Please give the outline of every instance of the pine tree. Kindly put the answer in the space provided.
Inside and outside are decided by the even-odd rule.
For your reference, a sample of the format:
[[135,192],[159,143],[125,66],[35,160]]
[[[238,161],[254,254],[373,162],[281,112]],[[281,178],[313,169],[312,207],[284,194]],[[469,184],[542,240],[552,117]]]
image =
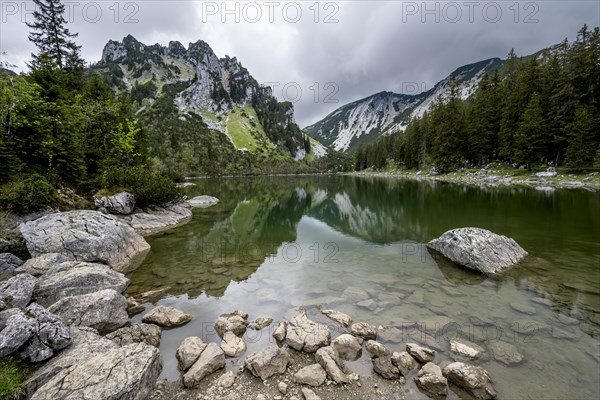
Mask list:
[[544,149],[544,140],[545,126],[542,114],[542,109],[540,105],[539,95],[534,92],[523,114],[523,119],[518,125],[518,129],[515,135],[515,143],[514,158],[516,162],[527,165],[530,169],[535,164],[539,162]]
[[36,6],[36,10],[33,14],[35,21],[32,23],[26,23],[28,27],[33,29],[29,36],[29,40],[35,44],[38,49],[38,54],[32,54],[33,61],[30,66],[33,70],[39,68],[40,58],[45,55],[58,69],[81,70],[84,64],[80,56],[80,47],[72,39],[77,37],[78,33],[72,34],[65,26],[67,22],[63,15],[65,11],[64,5],[58,0],[33,0]]
[[565,128],[568,132],[568,137],[569,145],[566,152],[567,161],[569,165],[579,167],[593,164],[596,155],[596,151],[598,144],[596,137],[597,132],[600,127],[600,122],[594,115],[593,107],[589,106],[579,106],[575,112],[575,119]]
[[513,137],[514,133],[517,129],[520,113],[522,109],[522,105],[519,100],[517,88],[518,82],[518,75],[520,71],[520,61],[513,49],[510,50],[506,61],[504,71],[504,79],[502,83],[502,90],[503,94],[501,107],[502,111],[499,136],[499,157],[506,160],[511,161],[513,153]]

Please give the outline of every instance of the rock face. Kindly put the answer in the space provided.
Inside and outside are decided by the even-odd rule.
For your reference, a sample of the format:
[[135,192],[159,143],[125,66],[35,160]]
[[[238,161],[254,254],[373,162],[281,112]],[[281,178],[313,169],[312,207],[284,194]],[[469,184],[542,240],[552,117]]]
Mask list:
[[327,376],[326,372],[321,365],[317,364],[313,364],[300,369],[294,376],[294,381],[299,384],[308,385],[316,387],[321,386],[325,381]]
[[413,358],[422,363],[428,363],[432,361],[435,357],[435,350],[430,349],[419,345],[414,343],[408,343],[406,346],[407,351]]
[[22,274],[13,277],[0,286],[0,302],[4,303],[4,308],[25,308],[31,300],[34,287],[36,283],[36,278],[27,274]]
[[210,343],[205,348],[198,359],[183,377],[184,386],[190,388],[199,384],[205,377],[214,372],[225,367],[225,355],[218,345],[214,343]]
[[264,381],[275,375],[284,374],[290,361],[290,358],[285,348],[279,348],[276,346],[271,346],[258,352],[252,354],[245,359],[245,366],[254,376],[259,377]]
[[235,335],[234,333],[227,331],[224,335],[220,346],[226,356],[231,357],[237,357],[241,354],[246,351],[246,345],[243,339]]
[[348,334],[342,334],[332,341],[331,345],[337,353],[341,359],[345,360],[354,361],[359,359],[362,353],[362,346],[363,340],[352,335]]
[[107,215],[94,211],[70,211],[70,212],[50,214],[33,221],[25,223],[20,229],[30,253],[34,257],[47,253],[57,253],[62,254],[72,260],[105,263],[118,272],[128,272],[136,268],[143,260],[151,248],[142,237],[137,234],[131,227],[118,221],[114,216]]
[[24,263],[21,259],[14,255],[10,253],[0,253],[0,281],[6,280],[10,278],[14,275],[16,269],[20,267]]
[[319,349],[315,354],[315,360],[324,368],[331,380],[337,383],[348,383],[349,379],[343,369],[343,364],[335,350],[331,346],[327,346]]
[[127,307],[127,300],[119,293],[112,289],[108,289],[89,294],[66,297],[50,306],[48,310],[57,315],[67,324],[71,325],[92,327],[102,333],[110,333],[125,325],[129,319],[126,311]]
[[44,275],[43,279],[39,279],[35,287],[34,294],[35,301],[46,307],[51,305],[63,298],[70,296],[87,294],[106,289],[112,289],[119,293],[124,292],[128,286],[129,280],[119,273],[105,265],[71,261],[54,266]]
[[514,265],[523,259],[528,253],[517,244],[513,239],[493,233],[487,230],[479,228],[460,228],[445,232],[442,236],[427,243],[427,247],[437,251],[455,263],[486,274],[496,274]]
[[105,196],[98,198],[94,198],[94,203],[96,207],[100,209],[102,208],[112,214],[128,215],[134,212],[135,204],[135,197],[133,194],[126,192],[122,192],[115,195],[109,196]]
[[205,195],[201,195],[203,196],[198,196],[188,200],[188,202],[192,208],[207,208],[212,206],[218,203],[219,201],[220,200],[216,198],[211,196]]
[[288,323],[285,341],[289,346],[298,351],[302,351],[310,353],[315,353],[319,348],[330,345],[331,333],[326,325],[319,324],[309,320],[303,311],[301,314],[294,318]]
[[446,366],[443,370],[443,374],[447,379],[449,381],[467,392],[476,399],[485,400],[495,399],[497,394],[493,387],[488,372],[481,367],[469,365],[460,362],[456,362]]
[[493,356],[495,360],[499,361],[507,365],[516,365],[521,363],[524,359],[523,355],[518,351],[516,347],[508,343],[498,340],[493,340],[488,343],[488,348],[490,352]]
[[220,315],[216,322],[214,327],[219,337],[223,338],[225,332],[231,332],[238,336],[242,336],[246,331],[247,326],[248,328],[248,314],[240,310],[236,310],[231,313],[228,313]]
[[186,371],[196,362],[204,350],[208,346],[201,338],[197,337],[189,337],[184,339],[177,349],[176,352],[176,358],[178,359],[180,370]]
[[155,325],[142,323],[140,324],[133,324],[129,326],[126,326],[106,335],[106,338],[111,340],[115,343],[120,346],[137,343],[144,343],[159,348],[161,340],[162,329]]
[[362,338],[366,340],[375,340],[377,336],[377,331],[375,327],[366,323],[362,322],[358,322],[351,325],[351,334],[358,337]]
[[157,348],[140,343],[114,349],[91,358],[80,364],[75,365],[60,372],[35,392],[31,400],[48,400],[61,399],[65,400],[86,399],[93,399],[116,400],[121,399],[140,400],[148,398],[154,386],[162,368],[162,362]]
[[145,208],[142,212],[135,212],[134,214],[116,217],[121,221],[125,223],[135,230],[136,233],[145,237],[155,235],[162,232],[170,230],[183,225],[190,221],[192,217],[192,212],[187,208],[179,204],[170,206],[166,208],[160,207]]
[[393,352],[391,359],[392,363],[397,367],[402,375],[406,377],[410,372],[418,367],[417,361],[407,352],[400,352],[402,353]]
[[142,317],[142,321],[146,323],[151,323],[163,327],[174,327],[182,325],[192,320],[192,315],[171,307],[158,306]]
[[68,261],[68,257],[62,254],[56,253],[50,253],[46,254],[43,254],[37,257],[32,258],[28,260],[20,267],[14,271],[19,274],[24,273],[29,274],[33,276],[38,277],[44,274],[52,267],[58,264]]
[[439,366],[429,362],[422,367],[415,379],[417,386],[431,397],[437,400],[446,398],[448,386],[447,385],[447,379],[443,376],[442,371]]
[[350,316],[348,316],[348,315],[335,310],[321,310],[321,314],[322,313],[332,320],[344,327],[349,327],[352,323],[353,322]]

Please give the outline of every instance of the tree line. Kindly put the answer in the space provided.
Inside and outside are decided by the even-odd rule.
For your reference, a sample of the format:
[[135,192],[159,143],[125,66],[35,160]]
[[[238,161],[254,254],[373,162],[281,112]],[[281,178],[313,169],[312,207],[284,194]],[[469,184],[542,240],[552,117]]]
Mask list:
[[411,169],[434,168],[442,173],[465,167],[481,166],[493,161],[499,161],[526,167],[530,169],[548,165],[574,167],[600,167],[600,28],[590,29],[584,25],[579,31],[575,42],[569,43],[566,39],[559,45],[537,55],[519,58],[512,49],[503,67],[492,75],[483,74],[475,94],[465,101],[461,99],[458,79],[453,76],[430,110],[411,120],[405,130],[382,138],[376,143],[360,147],[355,154],[355,170],[370,168],[381,169],[390,166]]

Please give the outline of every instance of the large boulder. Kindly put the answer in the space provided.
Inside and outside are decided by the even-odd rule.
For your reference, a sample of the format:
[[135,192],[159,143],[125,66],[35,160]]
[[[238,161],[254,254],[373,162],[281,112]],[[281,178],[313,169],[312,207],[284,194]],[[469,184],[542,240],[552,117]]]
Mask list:
[[158,348],[141,343],[137,343],[111,350],[86,360],[60,372],[37,390],[31,398],[33,400],[53,400],[58,399],[67,400],[92,399],[115,400],[141,400],[149,398],[162,368],[162,362]]
[[20,274],[25,273],[37,277],[44,275],[48,270],[56,265],[60,264],[64,262],[69,261],[68,257],[63,254],[55,253],[47,253],[27,260],[24,264],[15,270],[15,273]]
[[212,206],[218,203],[219,199],[216,198],[211,196],[205,195],[201,195],[203,196],[198,196],[188,200],[189,205],[193,208],[207,208]]
[[113,270],[108,266],[101,264],[94,264],[85,262],[69,261],[53,267],[42,278],[38,280],[34,292],[34,299],[40,304],[47,307],[66,297],[71,296],[87,294],[106,289],[112,289],[120,293],[124,292],[128,285],[129,281],[124,275]]
[[135,214],[117,216],[118,219],[132,227],[137,233],[145,237],[155,235],[178,227],[184,225],[190,221],[192,217],[192,213],[190,209],[181,205],[172,205],[166,208],[156,206],[149,208],[145,208],[142,210],[136,210]]
[[273,376],[285,373],[287,367],[290,362],[290,358],[286,348],[279,348],[276,346],[271,346],[252,354],[245,359],[245,367],[256,377],[260,377],[263,381]]
[[148,243],[129,226],[119,221],[113,216],[104,214],[94,211],[70,211],[70,212],[50,214],[33,221],[28,222],[21,226],[20,230],[25,240],[29,251],[34,258],[46,253],[56,253],[63,254],[71,260],[105,263],[117,271],[125,273],[137,268],[150,250]]
[[127,301],[124,296],[112,289],[107,289],[92,293],[66,297],[53,304],[48,310],[62,318],[64,322],[70,325],[91,327],[103,334],[112,332],[124,326],[129,320],[127,312]]
[[10,278],[15,274],[15,270],[23,264],[23,261],[18,257],[10,253],[0,253],[0,281],[6,280]]
[[325,325],[317,323],[308,319],[305,312],[302,313],[288,322],[285,341],[289,346],[298,351],[302,351],[310,353],[315,353],[319,348],[330,345],[331,333],[328,327]]
[[218,345],[214,343],[209,343],[203,351],[198,359],[183,377],[183,382],[185,387],[189,388],[197,386],[205,377],[225,367],[225,355]]
[[4,308],[25,308],[30,303],[36,282],[36,278],[27,274],[22,274],[13,277],[0,286],[0,302],[4,303]]
[[420,370],[418,374],[415,378],[415,382],[420,389],[436,400],[446,398],[448,389],[447,380],[444,376],[440,367],[428,361]]
[[491,380],[487,371],[481,367],[465,364],[461,362],[455,362],[446,366],[442,371],[447,380],[460,388],[464,390],[476,399],[483,400],[491,400],[496,398],[497,394],[492,385]]
[[182,325],[192,320],[193,316],[190,314],[172,307],[158,306],[146,314],[142,318],[143,322],[157,325],[163,327],[174,327]]
[[159,326],[151,324],[140,323],[136,323],[121,328],[107,335],[106,338],[111,340],[120,346],[136,343],[144,343],[156,347],[160,346],[162,330]]
[[455,263],[486,274],[496,274],[520,262],[528,253],[512,239],[505,236],[498,235],[485,229],[468,227],[447,231],[438,238],[427,243],[427,247],[438,252]]
[[122,192],[111,196],[103,196],[98,198],[94,197],[94,203],[96,207],[100,209],[105,209],[109,213],[113,214],[128,215],[134,212],[135,204],[135,196],[131,193],[126,192]]
[[73,344],[56,355],[38,369],[34,371],[25,384],[28,397],[31,397],[36,390],[62,371],[84,363],[91,358],[117,348],[120,347],[110,340],[98,335],[97,331],[91,328],[85,327],[74,327],[72,330]]

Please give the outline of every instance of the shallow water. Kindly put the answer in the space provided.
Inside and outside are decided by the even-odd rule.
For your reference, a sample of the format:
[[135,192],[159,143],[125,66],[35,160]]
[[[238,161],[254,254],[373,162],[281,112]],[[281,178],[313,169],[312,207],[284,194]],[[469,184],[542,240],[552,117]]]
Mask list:
[[[344,331],[318,312],[317,305],[348,313],[353,319],[388,328],[378,338],[394,351],[403,351],[406,341],[427,342],[439,350],[436,363],[450,360],[448,340],[459,336],[486,346],[497,339],[514,345],[526,360],[512,367],[491,359],[473,362],[488,369],[501,398],[559,399],[600,397],[600,194],[579,190],[538,191],[528,188],[480,188],[431,182],[418,182],[382,178],[322,177],[278,177],[247,179],[197,180],[187,195],[210,194],[222,200],[216,207],[195,211],[192,222],[169,233],[148,239],[153,249],[143,265],[132,274],[128,293],[134,296],[148,290],[169,287],[153,305],[170,305],[194,314],[192,323],[163,332],[161,351],[164,360],[163,379],[179,379],[174,351],[184,338],[194,335],[219,343],[212,327],[218,315],[239,308],[249,313],[250,320],[262,316],[273,316],[275,323],[261,332],[247,331],[248,351],[238,360],[228,360],[229,368],[238,368],[246,355],[274,341],[270,334],[279,320],[294,316],[293,308],[306,307],[311,318],[331,325],[335,336]],[[428,253],[423,244],[451,228],[476,225],[513,238],[531,254],[522,264],[499,277],[491,278],[478,275]],[[372,373],[366,356],[348,366],[360,374]],[[428,338],[414,327],[414,321],[431,333]]]

